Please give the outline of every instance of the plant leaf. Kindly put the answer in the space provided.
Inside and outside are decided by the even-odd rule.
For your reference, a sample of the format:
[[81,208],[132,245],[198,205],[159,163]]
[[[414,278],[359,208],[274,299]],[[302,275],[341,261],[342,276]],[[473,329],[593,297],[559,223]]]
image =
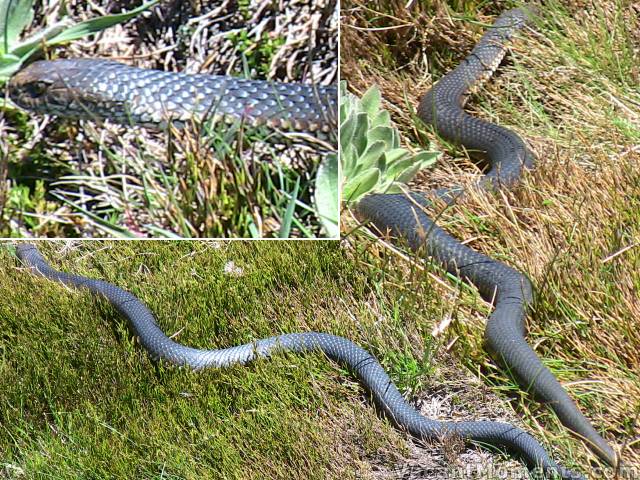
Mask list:
[[368,117],[366,113],[357,113],[355,117],[356,121],[356,124],[352,142],[356,149],[357,155],[362,155],[367,147],[367,132],[369,128],[369,122]]
[[339,197],[339,193],[338,156],[334,154],[328,154],[320,165],[316,176],[315,203],[317,215],[326,233],[328,238],[335,238],[339,237],[339,210],[340,206]]
[[413,160],[421,165],[421,169],[431,165],[435,163],[437,159],[441,154],[438,152],[421,151],[414,155]]
[[300,183],[300,177],[297,177],[293,192],[291,193],[291,197],[288,204],[279,232],[278,231],[279,238],[289,238],[291,230],[293,214],[294,214],[296,202],[298,199],[298,194]]
[[393,132],[393,128],[389,126],[378,126],[373,128],[369,131],[368,136],[370,141],[382,141],[385,145],[385,149],[389,149],[394,148],[393,144],[394,138]]
[[81,22],[67,29],[50,39],[48,44],[51,45],[62,43],[78,39],[86,36],[90,34],[99,32],[114,25],[128,20],[136,16],[142,12],[157,4],[160,0],[152,0],[128,12],[117,14],[103,16]]
[[400,183],[409,181],[417,171],[434,162],[439,154],[431,152],[421,152],[415,155],[405,148],[400,148],[400,138],[398,130],[393,126],[389,113],[381,108],[381,99],[380,90],[375,86],[370,87],[361,99],[346,92],[346,83],[341,82],[340,87],[343,100],[341,104],[340,147],[341,177],[339,182],[343,191],[342,200],[348,203],[356,201],[362,196],[368,193],[385,191],[396,188]]
[[5,54],[0,57],[0,83],[6,82],[20,67],[21,59],[13,55],[9,54]]
[[361,104],[364,110],[370,117],[374,118],[377,113],[380,109],[381,101],[381,96],[379,88],[375,85],[371,86],[363,96],[361,100]]
[[389,112],[385,110],[382,110],[377,113],[377,115],[373,118],[371,123],[373,128],[380,126],[390,126],[391,124],[391,118]]
[[33,0],[0,0],[0,32],[3,32],[2,42],[0,46],[0,53],[4,54],[11,51],[11,47],[18,39],[23,30],[32,22],[34,14],[33,9]]
[[49,40],[60,34],[67,28],[74,24],[70,18],[64,18],[58,22],[14,45],[10,45],[10,52],[15,55],[21,58],[21,63],[28,59],[34,52],[40,49],[43,43],[48,44]]
[[395,179],[395,183],[400,183],[404,184],[411,180],[415,175],[421,168],[421,165],[418,163],[414,163],[402,171],[400,171]]
[[388,165],[392,165],[405,157],[409,155],[409,153],[406,149],[402,148],[395,148],[385,152],[386,161]]
[[341,150],[346,149],[349,145],[353,143],[353,138],[355,133],[356,127],[356,120],[355,116],[351,116],[341,123],[340,130],[340,146]]
[[[366,170],[373,167],[384,168],[384,158],[383,153],[386,147],[383,141],[378,141],[369,144],[366,150],[360,157],[358,164],[362,170]],[[382,160],[382,165],[379,165],[379,160]]]
[[348,203],[355,202],[363,195],[371,191],[378,182],[380,177],[380,173],[379,169],[375,168],[363,172],[358,175],[347,184],[345,186],[343,193],[343,199]]

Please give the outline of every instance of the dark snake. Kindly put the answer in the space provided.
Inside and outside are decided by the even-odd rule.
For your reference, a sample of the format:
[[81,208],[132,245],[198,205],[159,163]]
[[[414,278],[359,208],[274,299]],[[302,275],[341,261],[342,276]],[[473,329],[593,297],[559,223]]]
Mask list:
[[423,440],[441,440],[447,437],[454,436],[484,444],[505,448],[521,456],[532,470],[549,478],[559,475],[564,479],[579,479],[583,477],[557,465],[536,439],[524,431],[510,424],[488,421],[446,422],[432,420],[423,416],[406,401],[374,356],[348,339],[330,334],[313,332],[284,334],[229,348],[212,350],[202,350],[181,345],[168,338],[159,327],[151,311],[132,294],[108,282],[59,271],[51,268],[34,245],[20,242],[16,248],[17,257],[34,273],[69,286],[87,289],[106,298],[128,321],[130,328],[153,359],[198,370],[206,368],[221,368],[236,364],[246,364],[259,357],[268,357],[279,350],[300,353],[322,351],[328,358],[348,367],[358,378],[371,395],[376,405],[398,427]]
[[[525,275],[462,244],[435,224],[424,209],[432,204],[427,197],[438,198],[450,204],[465,193],[460,186],[448,189],[439,189],[426,195],[413,191],[403,194],[374,194],[364,197],[357,206],[357,211],[376,226],[378,230],[404,239],[412,250],[418,251],[440,263],[448,272],[475,285],[484,299],[495,306],[487,322],[484,338],[486,346],[496,359],[513,371],[524,387],[543,402],[551,407],[563,424],[580,438],[602,459],[614,467],[617,462],[616,453],[591,425],[551,372],[543,365],[533,350],[525,341],[526,329],[525,319],[527,311],[533,300],[533,289],[530,281]],[[493,191],[517,183],[523,171],[534,166],[534,156],[516,133],[498,125],[468,115],[463,109],[464,102],[470,90],[492,74],[506,53],[506,43],[529,19],[529,10],[514,9],[501,14],[462,63],[443,77],[421,99],[417,115],[427,124],[432,125],[441,137],[463,145],[468,149],[485,153],[490,168],[479,182],[478,188]]]
[[253,80],[219,75],[174,73],[133,67],[114,61],[99,59],[64,59],[60,60],[34,62],[14,75],[9,82],[8,90],[10,99],[21,108],[43,114],[51,114],[71,119],[109,120],[120,124],[164,128],[170,123],[179,127],[195,119],[232,122],[241,121],[252,128],[263,127],[291,135],[304,135],[334,142],[336,136],[337,88],[330,86]]

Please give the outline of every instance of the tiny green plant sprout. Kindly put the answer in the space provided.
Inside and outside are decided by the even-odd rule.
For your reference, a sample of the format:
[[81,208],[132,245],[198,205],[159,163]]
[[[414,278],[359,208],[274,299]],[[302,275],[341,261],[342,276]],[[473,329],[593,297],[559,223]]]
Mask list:
[[414,153],[400,146],[400,137],[397,129],[392,125],[389,112],[381,108],[381,95],[377,86],[372,86],[361,99],[347,91],[346,82],[342,81],[340,85],[340,148],[342,199],[348,205],[356,202],[365,195],[371,193],[400,193],[403,186],[413,178],[418,171],[433,164],[439,155],[437,152],[425,151]]

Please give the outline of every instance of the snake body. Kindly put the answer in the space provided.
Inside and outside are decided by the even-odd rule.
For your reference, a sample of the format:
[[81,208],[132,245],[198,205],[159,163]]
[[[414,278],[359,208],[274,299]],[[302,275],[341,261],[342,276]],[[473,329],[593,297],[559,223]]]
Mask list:
[[221,368],[236,364],[245,364],[259,357],[268,357],[278,350],[302,353],[313,351],[323,352],[327,357],[351,369],[371,395],[376,405],[394,424],[422,440],[439,440],[448,436],[458,436],[464,439],[505,448],[519,454],[530,467],[550,478],[557,474],[566,479],[577,479],[582,477],[557,465],[535,438],[511,424],[487,421],[449,422],[434,421],[423,416],[405,400],[374,356],[348,339],[330,334],[313,332],[284,334],[263,339],[247,344],[224,349],[202,350],[184,346],[173,341],[162,332],[150,310],[131,293],[107,282],[55,270],[46,261],[34,245],[26,243],[19,243],[16,250],[17,256],[33,273],[72,287],[85,288],[98,295],[104,296],[128,321],[131,329],[152,357],[177,365],[189,367],[196,370],[207,368]]
[[9,82],[9,96],[19,107],[40,113],[80,119],[105,119],[127,125],[135,124],[163,129],[169,123],[179,126],[195,118],[221,120],[228,122],[243,121],[252,127],[265,126],[278,131],[309,134],[324,140],[335,137],[337,104],[337,91],[335,87],[253,80],[218,75],[176,73],[132,67],[118,62],[98,59],[67,59],[35,62],[18,72]]
[[[422,252],[436,260],[449,272],[474,284],[485,299],[494,304],[494,309],[487,322],[484,338],[489,351],[515,373],[525,387],[553,409],[562,423],[586,442],[597,455],[611,465],[615,465],[617,460],[615,452],[592,426],[550,371],[543,365],[533,350],[525,341],[526,328],[525,321],[526,313],[533,300],[533,289],[530,281],[525,275],[462,244],[435,224],[423,209],[431,203],[419,191],[406,194],[375,194],[364,197],[357,207],[361,215],[368,219],[381,231],[405,238],[411,249]],[[471,149],[485,152],[491,167],[479,182],[479,188],[491,190],[516,184],[524,169],[533,166],[534,156],[516,133],[505,128],[468,115],[462,108],[470,89],[492,74],[506,53],[506,43],[516,30],[523,26],[531,14],[526,10],[516,9],[503,13],[483,36],[471,53],[459,66],[439,80],[420,102],[418,114],[425,123],[432,125],[439,135]],[[431,195],[450,203],[464,193],[461,187],[433,191]]]

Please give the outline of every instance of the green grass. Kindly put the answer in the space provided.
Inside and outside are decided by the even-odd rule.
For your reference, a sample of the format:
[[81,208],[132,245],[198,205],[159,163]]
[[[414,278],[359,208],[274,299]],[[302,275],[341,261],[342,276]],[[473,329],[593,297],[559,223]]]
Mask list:
[[[376,414],[364,391],[349,372],[318,355],[281,354],[248,365],[197,373],[154,364],[128,332],[126,323],[107,302],[32,275],[20,268],[7,242],[0,249],[0,290],[6,299],[0,306],[0,471],[8,478],[357,478],[358,471],[367,473],[366,465],[355,469],[359,456],[374,458],[382,451],[399,449],[397,432]],[[418,323],[425,304],[437,302],[428,291],[380,288],[373,271],[358,257],[341,248],[337,242],[88,242],[82,243],[40,242],[40,249],[56,268],[110,281],[133,292],[151,308],[163,330],[184,344],[202,348],[222,348],[285,332],[324,331],[348,337],[374,352],[404,388],[428,384],[433,372],[424,350],[426,334]]]
[[[473,248],[505,262],[530,276],[536,288],[536,305],[529,317],[529,341],[597,428],[622,454],[629,476],[640,471],[640,452],[637,441],[640,382],[638,375],[640,339],[637,335],[640,235],[638,119],[640,115],[637,66],[640,49],[637,14],[626,2],[609,1],[587,6],[588,16],[571,2],[545,2],[542,19],[512,42],[511,52],[492,80],[469,98],[467,111],[518,131],[534,150],[539,162],[514,191],[499,195],[471,195],[461,204],[444,211],[434,210],[440,224]],[[424,91],[465,57],[494,16],[518,2],[420,2],[406,10],[404,2],[351,2],[342,5],[350,13],[345,22],[360,29],[343,28],[341,71],[355,92],[362,93],[373,83],[378,84],[405,142],[416,149],[435,139],[445,154],[438,168],[420,175],[414,186],[428,191],[435,184],[472,184],[477,174],[463,150],[440,140],[411,115]],[[527,429],[554,448],[554,458],[585,471],[601,466],[592,454],[561,425],[551,410],[527,395],[509,373],[494,363],[482,347],[482,331],[491,308],[472,291],[462,288],[457,296],[450,296],[452,320],[441,341],[450,341],[456,357],[511,404],[513,411],[527,422]],[[349,242],[371,241],[358,230]],[[449,289],[432,280],[430,286],[446,293]]]

